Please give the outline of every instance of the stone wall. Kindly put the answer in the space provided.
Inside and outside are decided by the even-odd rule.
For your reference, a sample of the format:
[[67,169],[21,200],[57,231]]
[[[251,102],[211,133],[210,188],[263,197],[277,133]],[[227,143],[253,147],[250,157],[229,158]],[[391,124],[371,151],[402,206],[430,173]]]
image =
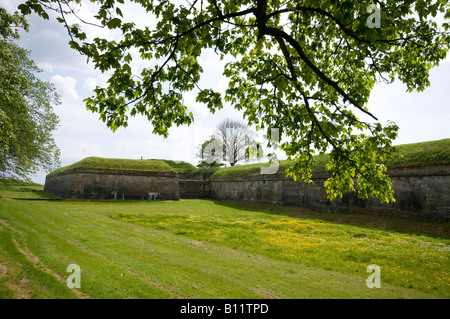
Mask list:
[[198,175],[118,170],[74,169],[57,174],[47,176],[44,191],[62,198],[81,199],[118,199],[147,200],[151,199],[174,200],[185,198],[256,201],[304,207],[326,212],[345,212],[437,220],[450,222],[450,166],[431,166],[427,167],[405,168],[392,169],[388,173],[392,180],[396,203],[380,204],[378,200],[370,198],[363,200],[359,199],[355,193],[345,193],[343,197],[330,202],[327,198],[323,183],[329,176],[326,172],[313,173],[313,182],[309,184],[294,181],[281,175],[264,175],[215,179],[211,179],[206,175]]
[[186,173],[179,173],[179,186],[180,198],[192,199],[194,198],[201,199],[210,198],[211,193],[209,176],[201,174],[195,175],[190,174]]
[[152,172],[144,171],[112,170],[88,169],[77,168],[57,174],[46,176],[44,191],[62,198],[79,199],[90,199],[145,200],[157,199],[166,200],[179,200],[179,182],[177,173]]
[[215,199],[257,201],[287,205],[299,206],[327,212],[345,212],[384,215],[445,221],[450,221],[450,166],[430,166],[428,167],[406,168],[393,169],[388,172],[393,182],[394,195],[396,199],[396,203],[382,204],[377,200],[371,198],[363,200],[359,199],[355,193],[346,193],[343,197],[330,202],[327,198],[323,183],[329,176],[326,172],[317,173],[313,175],[313,182],[309,184],[302,182],[297,182],[279,175],[263,175],[247,177],[215,179],[211,179],[211,197]]

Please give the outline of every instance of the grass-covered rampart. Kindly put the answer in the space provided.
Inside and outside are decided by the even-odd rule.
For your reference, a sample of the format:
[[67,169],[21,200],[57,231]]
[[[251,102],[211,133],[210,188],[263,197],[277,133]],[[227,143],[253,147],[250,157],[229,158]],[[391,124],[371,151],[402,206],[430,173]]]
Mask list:
[[171,172],[173,173],[182,171],[196,169],[191,164],[183,162],[178,162],[165,160],[147,159],[139,160],[141,159],[126,159],[112,158],[92,157],[88,157],[70,165],[61,168],[52,172],[51,175],[55,174],[59,174],[72,169],[81,168],[92,169],[115,170],[145,171],[162,172]]
[[[231,167],[213,168],[196,168],[192,164],[182,161],[178,161],[159,159],[124,159],[93,157],[89,157],[80,161],[59,169],[50,174],[57,174],[75,168],[83,168],[113,170],[134,170],[143,171],[166,172],[188,173],[192,175],[202,174],[210,176],[214,178],[239,177],[260,175],[260,168],[271,164],[269,163],[258,163]],[[441,140],[401,145],[396,146],[399,154],[385,163],[388,168],[409,167],[436,165],[450,165],[450,139],[443,139]],[[313,171],[325,171],[328,158],[328,154],[314,155],[314,160]],[[288,167],[293,165],[292,161],[284,160],[280,160],[277,174],[283,175]]]
[[[383,163],[390,169],[404,167],[414,167],[436,165],[450,165],[450,139],[442,139],[442,140],[400,145],[395,147],[398,149],[398,154],[393,158]],[[260,175],[260,167],[269,166],[269,163],[257,163],[255,164],[243,165],[231,167],[218,168],[210,177],[214,178],[239,177]],[[314,157],[313,171],[325,171],[328,159],[328,154],[321,154]],[[284,174],[286,169],[294,164],[293,162],[285,160],[280,160],[277,174]]]

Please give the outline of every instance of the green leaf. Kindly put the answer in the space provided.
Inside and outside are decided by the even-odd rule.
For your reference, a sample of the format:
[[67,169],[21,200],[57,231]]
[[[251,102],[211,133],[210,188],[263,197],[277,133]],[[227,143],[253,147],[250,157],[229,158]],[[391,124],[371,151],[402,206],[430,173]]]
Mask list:
[[109,29],[113,29],[118,28],[120,27],[122,22],[121,21],[119,18],[114,18],[109,21],[108,20],[107,26]]
[[30,7],[25,4],[20,4],[18,7],[18,8],[24,16],[25,15],[31,14],[31,10]]
[[116,9],[116,13],[121,17],[123,17],[123,15],[121,9],[117,7]]

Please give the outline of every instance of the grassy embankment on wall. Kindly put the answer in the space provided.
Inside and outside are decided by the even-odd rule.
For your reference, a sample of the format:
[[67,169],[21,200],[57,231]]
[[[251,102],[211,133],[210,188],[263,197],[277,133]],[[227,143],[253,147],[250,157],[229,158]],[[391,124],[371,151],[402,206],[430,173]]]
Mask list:
[[[385,164],[388,168],[407,167],[425,166],[432,165],[450,165],[450,139],[444,139],[435,141],[400,145],[395,147],[398,149],[398,155],[386,162]],[[261,166],[269,166],[269,163],[257,163],[254,164],[220,168],[214,171],[211,178],[237,177],[259,175]],[[313,171],[323,171],[328,160],[328,156],[324,154],[314,156],[315,162],[313,166]],[[284,174],[285,170],[293,164],[286,160],[280,160],[279,165],[278,174]]]
[[144,171],[167,172],[176,172],[170,165],[165,162],[161,160],[148,160],[126,159],[109,158],[93,157],[88,157],[70,165],[61,168],[52,172],[51,174],[57,174],[71,169],[80,168],[100,169],[111,170],[131,170]]

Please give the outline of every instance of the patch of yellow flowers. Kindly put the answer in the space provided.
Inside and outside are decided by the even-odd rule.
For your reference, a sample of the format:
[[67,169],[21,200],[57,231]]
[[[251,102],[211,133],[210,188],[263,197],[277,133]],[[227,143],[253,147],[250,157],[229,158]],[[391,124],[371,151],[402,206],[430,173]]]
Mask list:
[[270,257],[313,266],[328,268],[339,271],[359,273],[366,277],[366,266],[373,263],[382,267],[384,280],[421,288],[442,290],[450,295],[450,279],[447,272],[450,267],[450,241],[424,237],[340,224],[302,219],[278,217],[254,218],[249,217],[238,220],[231,217],[205,215],[197,216],[190,216],[178,214],[149,214],[147,215],[115,215],[110,217],[115,219],[174,232],[182,230],[190,231],[187,235],[197,240],[207,241],[266,255]]

